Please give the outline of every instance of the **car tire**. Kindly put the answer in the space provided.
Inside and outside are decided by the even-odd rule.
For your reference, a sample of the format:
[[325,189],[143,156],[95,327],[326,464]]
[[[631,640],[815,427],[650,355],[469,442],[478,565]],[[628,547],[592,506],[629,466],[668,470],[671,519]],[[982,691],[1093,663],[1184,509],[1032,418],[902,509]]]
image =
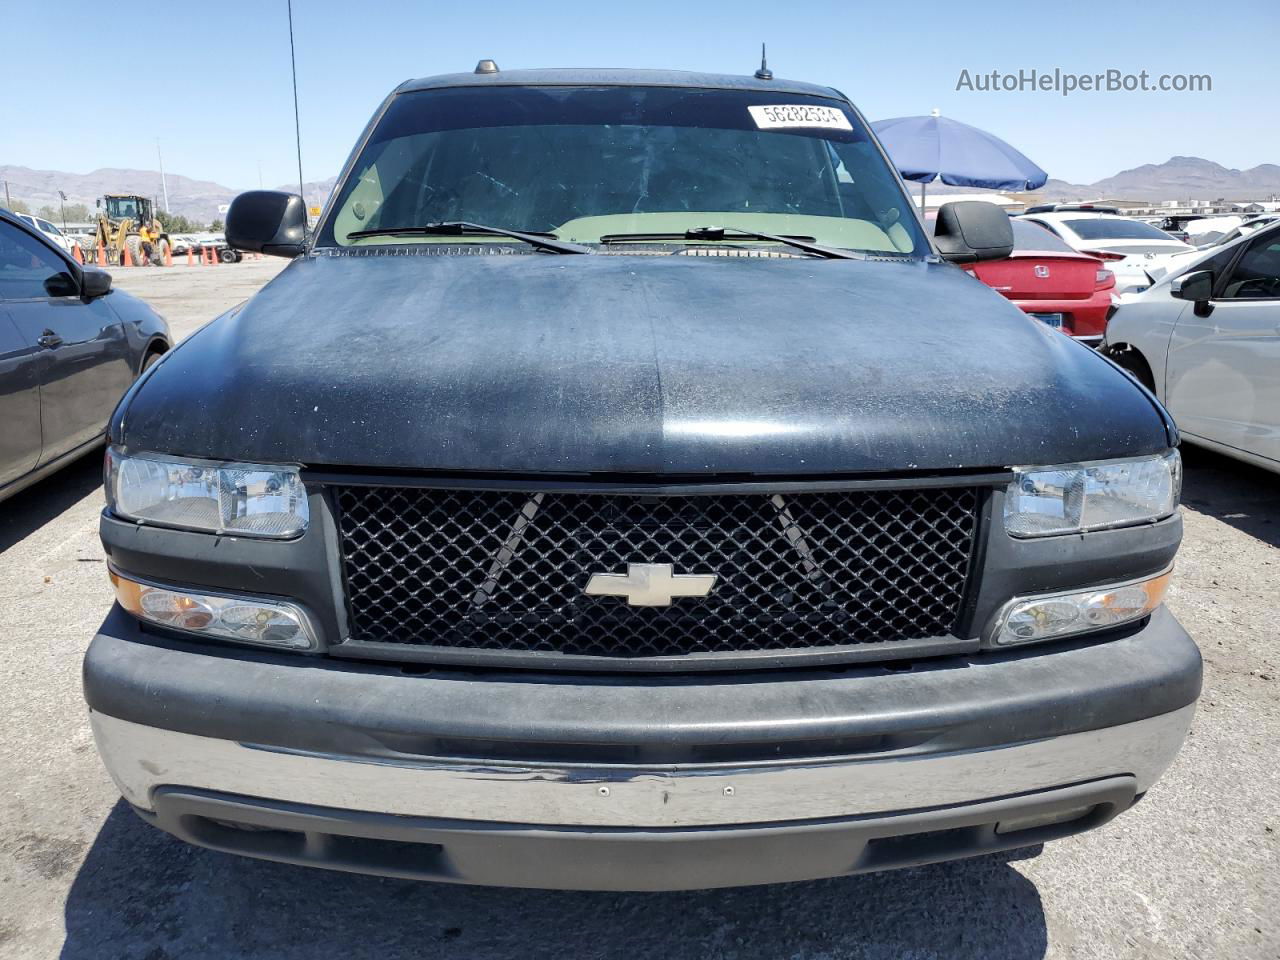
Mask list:
[[223,248],[218,251],[218,256],[221,263],[235,263],[235,252],[227,248]]
[[[140,265],[141,251],[141,243],[139,235],[128,235],[125,242],[130,256],[132,265],[136,266]],[[122,250],[121,255],[121,264],[123,267],[123,259],[124,255]]]
[[139,371],[139,377],[145,374],[164,354],[165,350],[153,347],[149,349],[144,358]]

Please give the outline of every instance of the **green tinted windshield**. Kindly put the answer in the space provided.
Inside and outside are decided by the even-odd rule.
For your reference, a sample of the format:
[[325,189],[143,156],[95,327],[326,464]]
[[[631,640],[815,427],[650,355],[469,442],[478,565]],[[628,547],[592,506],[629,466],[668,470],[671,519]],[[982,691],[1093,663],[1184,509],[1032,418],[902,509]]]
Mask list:
[[809,238],[820,244],[881,253],[923,256],[930,251],[905,195],[860,119],[839,100],[756,91],[654,87],[512,87],[423,90],[397,96],[376,126],[340,191],[318,239],[318,245],[461,241],[455,237],[348,237],[357,232],[463,220],[588,243],[632,233],[664,234],[713,225]]

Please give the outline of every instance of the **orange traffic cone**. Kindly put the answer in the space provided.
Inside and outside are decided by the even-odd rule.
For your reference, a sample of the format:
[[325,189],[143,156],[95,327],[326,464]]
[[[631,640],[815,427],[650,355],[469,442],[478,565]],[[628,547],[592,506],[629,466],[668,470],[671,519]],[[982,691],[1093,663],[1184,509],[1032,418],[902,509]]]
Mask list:
[[164,253],[163,262],[164,266],[169,267],[173,265],[170,245],[166,244],[164,248]]
[[121,267],[130,267],[134,266],[130,250],[127,243],[122,247],[121,262]]
[[79,244],[73,244],[73,250],[72,248],[73,257],[77,263],[83,265],[85,261]]
[[189,267],[194,265],[193,251],[190,245],[188,245],[187,250],[187,264]]
[[101,268],[106,268],[106,260],[105,249],[102,245],[98,245],[96,251],[96,258],[97,266]]

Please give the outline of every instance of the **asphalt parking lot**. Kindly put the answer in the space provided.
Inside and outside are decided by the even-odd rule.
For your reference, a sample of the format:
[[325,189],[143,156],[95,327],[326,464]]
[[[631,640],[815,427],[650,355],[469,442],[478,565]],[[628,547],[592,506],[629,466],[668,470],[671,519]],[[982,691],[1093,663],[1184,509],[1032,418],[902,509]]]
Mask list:
[[[95,530],[101,499],[98,457],[88,458],[0,505],[0,706],[5,731],[0,761],[0,956],[20,958],[402,958],[662,957],[675,958],[1112,958],[1277,958],[1280,948],[1280,478],[1201,451],[1186,450],[1185,538],[1169,603],[1206,655],[1205,691],[1191,737],[1172,769],[1137,808],[1100,830],[1037,850],[877,875],[784,886],[675,894],[593,894],[468,888],[352,876],[241,859],[188,847],[146,826],[125,807],[98,761],[80,696],[79,659],[112,599]],[[117,284],[151,301],[183,336],[247,295],[284,265],[269,259],[215,267],[118,271]]]

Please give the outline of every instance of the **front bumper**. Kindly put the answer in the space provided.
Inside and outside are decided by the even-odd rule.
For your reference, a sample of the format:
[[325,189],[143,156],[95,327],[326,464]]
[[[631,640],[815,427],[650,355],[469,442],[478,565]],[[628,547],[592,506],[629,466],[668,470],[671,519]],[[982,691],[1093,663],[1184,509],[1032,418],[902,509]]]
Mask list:
[[85,657],[85,684],[100,754],[126,799],[148,819],[184,839],[232,852],[341,869],[474,883],[593,889],[667,889],[797,880],[939,860],[1034,843],[1097,825],[1133,803],[1172,762],[1189,726],[1201,678],[1198,650],[1163,608],[1143,626],[1109,640],[1063,645],[1054,650],[939,659],[904,669],[869,667],[771,674],[666,678],[544,676],[443,671],[415,673],[382,665],[316,661],[149,638],[128,616],[114,610]]

